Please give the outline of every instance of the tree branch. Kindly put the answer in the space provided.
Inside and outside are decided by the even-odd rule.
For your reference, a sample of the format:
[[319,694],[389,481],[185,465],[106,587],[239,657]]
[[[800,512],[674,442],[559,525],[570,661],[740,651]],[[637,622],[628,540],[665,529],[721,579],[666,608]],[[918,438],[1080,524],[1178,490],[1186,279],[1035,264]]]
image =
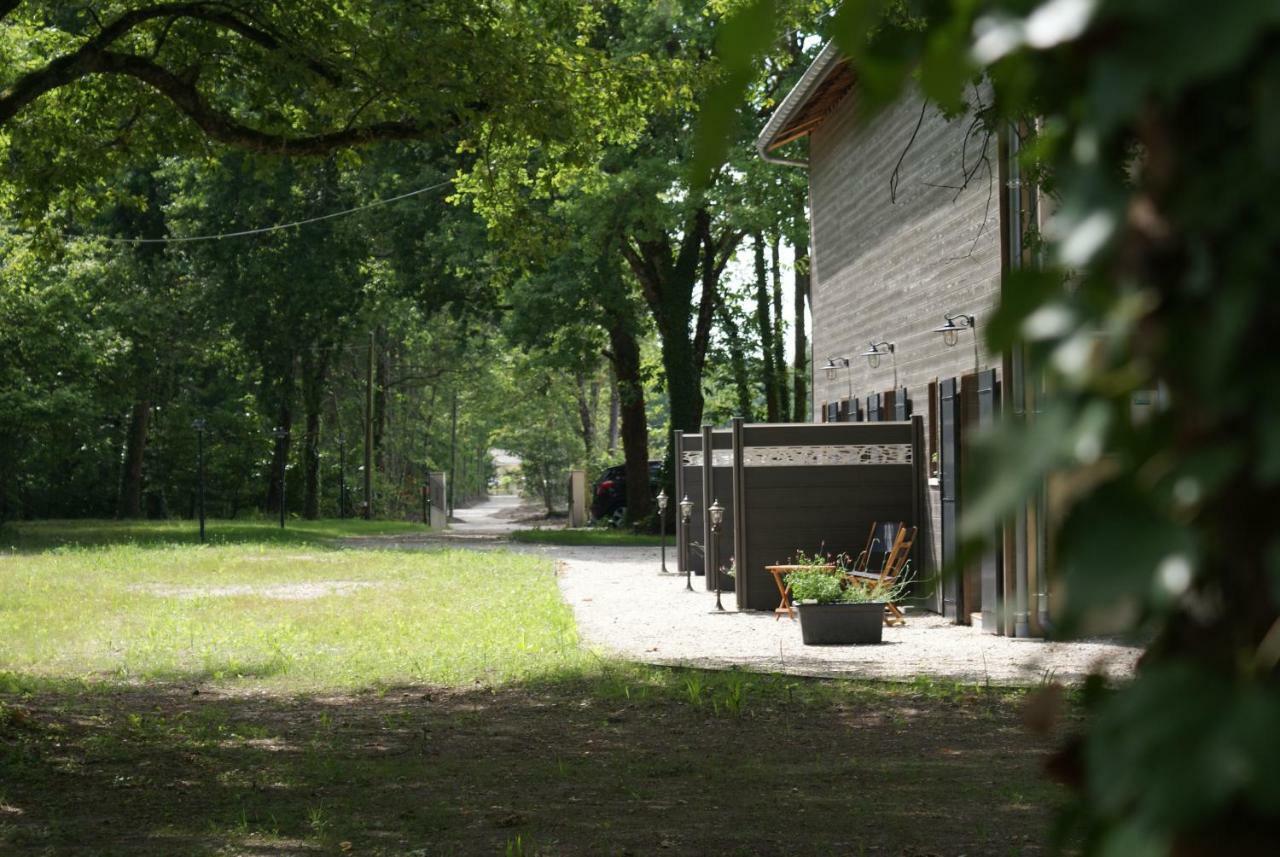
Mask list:
[[[53,59],[44,66],[25,74],[6,90],[0,91],[0,127],[41,96],[98,72],[129,74],[150,84],[171,99],[186,113],[201,124],[192,110],[192,94],[199,100],[192,84],[183,84],[177,76],[144,58],[110,52],[111,47],[122,38],[152,20],[189,18],[214,24],[270,50],[285,50],[283,43],[271,33],[239,18],[220,4],[216,7],[200,2],[159,4],[126,12],[107,24],[73,52]],[[340,77],[317,60],[303,58],[302,63],[331,83],[339,83]],[[18,4],[9,0],[0,0],[0,19]],[[207,107],[195,113],[210,113]],[[175,93],[187,104],[184,108]]]
[[[439,135],[451,128],[420,125],[408,120],[382,122],[313,135],[293,137],[285,134],[264,132],[239,122],[229,115],[212,107],[195,86],[165,68],[142,57],[111,52],[105,52],[88,60],[90,72],[128,76],[145,83],[169,100],[178,110],[189,118],[211,139],[247,150],[292,155],[312,155],[326,153],[335,149],[379,141],[423,139]],[[0,125],[5,116],[0,111]]]
[[644,251],[634,246],[630,239],[624,238],[620,243],[620,251],[639,283],[643,294],[646,300],[655,311],[659,311],[661,307],[661,287],[660,276],[653,262]]

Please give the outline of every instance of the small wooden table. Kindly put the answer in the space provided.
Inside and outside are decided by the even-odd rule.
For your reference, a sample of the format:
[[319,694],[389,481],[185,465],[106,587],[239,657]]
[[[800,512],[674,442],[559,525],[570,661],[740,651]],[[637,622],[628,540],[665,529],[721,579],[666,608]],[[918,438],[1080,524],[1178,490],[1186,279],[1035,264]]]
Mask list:
[[784,580],[786,575],[796,571],[807,570],[814,570],[832,573],[836,571],[836,565],[767,565],[766,570],[772,575],[781,597],[780,604],[774,611],[776,620],[784,613],[794,620],[795,614],[790,601],[790,587]]

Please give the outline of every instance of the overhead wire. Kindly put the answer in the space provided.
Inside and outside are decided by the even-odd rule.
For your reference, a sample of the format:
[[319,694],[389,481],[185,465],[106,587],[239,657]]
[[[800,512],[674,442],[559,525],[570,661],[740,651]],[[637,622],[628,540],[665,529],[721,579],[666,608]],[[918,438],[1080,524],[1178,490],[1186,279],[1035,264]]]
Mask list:
[[158,244],[176,244],[224,240],[272,233],[348,216],[388,205],[445,187],[453,183],[454,179],[447,179],[441,182],[394,196],[343,210],[280,224],[221,233],[186,236],[170,236],[158,238],[142,238],[62,233],[63,239],[88,240],[98,240],[106,243],[135,245]]

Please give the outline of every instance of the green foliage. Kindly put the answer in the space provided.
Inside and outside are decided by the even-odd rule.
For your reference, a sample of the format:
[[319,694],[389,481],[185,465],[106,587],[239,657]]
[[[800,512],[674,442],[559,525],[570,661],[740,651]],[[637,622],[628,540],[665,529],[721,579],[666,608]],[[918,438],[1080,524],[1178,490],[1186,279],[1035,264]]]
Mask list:
[[844,587],[840,576],[837,572],[818,570],[792,572],[786,575],[785,579],[794,600],[804,602],[812,601],[821,604],[837,603],[843,600]]
[[[1280,504],[1278,361],[1268,347],[1280,322],[1268,293],[1274,276],[1280,178],[1277,168],[1280,5],[1241,2],[1213,9],[1194,4],[922,0],[902,3],[846,2],[831,23],[831,35],[851,61],[869,109],[890,102],[912,81],[945,109],[955,110],[974,76],[986,76],[997,96],[984,122],[1018,143],[1021,179],[1037,184],[1047,210],[1043,230],[1029,231],[1020,267],[1004,284],[1002,305],[986,330],[991,349],[1025,356],[1033,378],[1027,419],[1003,423],[982,442],[974,470],[985,483],[968,501],[963,529],[974,542],[1047,486],[1064,519],[1054,535],[1054,562],[1062,574],[1060,635],[1109,625],[1152,640],[1138,679],[1112,694],[1095,697],[1077,760],[1084,768],[1083,784],[1068,818],[1085,831],[1090,854],[1251,852],[1278,838],[1280,810],[1264,773],[1280,746],[1276,732],[1257,727],[1280,706],[1275,637],[1280,614],[1280,546],[1269,513]],[[755,36],[725,54],[738,57],[759,45]],[[1140,399],[1156,402],[1142,414],[1134,405]]]

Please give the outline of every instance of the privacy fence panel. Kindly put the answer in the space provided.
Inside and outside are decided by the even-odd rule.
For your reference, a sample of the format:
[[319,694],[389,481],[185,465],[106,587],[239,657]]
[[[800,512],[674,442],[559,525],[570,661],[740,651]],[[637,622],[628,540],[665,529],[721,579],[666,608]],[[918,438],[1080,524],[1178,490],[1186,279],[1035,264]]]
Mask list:
[[703,528],[702,439],[701,434],[682,433],[678,434],[678,468],[677,490],[681,499],[687,497],[694,504],[691,517],[687,527],[678,513],[678,530],[680,565],[681,570],[688,569],[699,576],[705,572],[702,552]]
[[[741,609],[772,610],[779,602],[779,593],[766,566],[787,563],[797,551],[856,554],[863,549],[873,522],[893,521],[919,527],[922,506],[923,424],[919,419],[908,422],[798,424],[777,425],[733,423],[735,526],[734,553],[737,569],[737,602]],[[921,545],[918,538],[911,567],[920,568]]]
[[[734,590],[734,577],[718,573],[720,568],[727,568],[733,557],[734,512],[732,432],[728,429],[716,430],[706,424],[702,428],[702,447],[712,451],[703,457],[702,480],[704,502],[699,510],[703,514],[704,552],[709,558],[716,551],[715,563],[706,565],[705,585],[709,592],[718,588],[725,592]],[[716,500],[724,508],[724,514],[716,547],[711,545],[712,536],[709,508]]]

